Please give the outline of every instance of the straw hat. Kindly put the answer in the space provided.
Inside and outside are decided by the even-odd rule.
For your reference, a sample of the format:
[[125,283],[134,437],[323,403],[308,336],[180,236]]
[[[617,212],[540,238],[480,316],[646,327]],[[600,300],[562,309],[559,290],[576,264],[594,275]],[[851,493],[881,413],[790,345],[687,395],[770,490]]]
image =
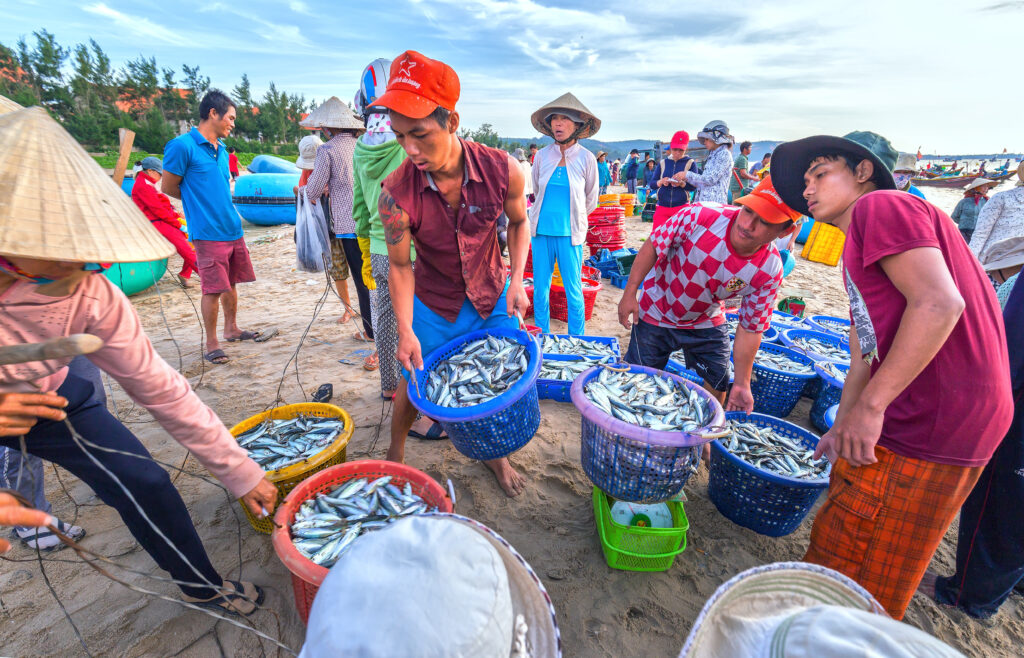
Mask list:
[[915,628],[891,619],[877,601],[861,586],[851,579],[829,568],[804,562],[782,562],[749,569],[720,586],[703,607],[680,653],[680,658],[716,658],[722,656],[754,656],[798,658],[825,656],[832,658],[873,655],[906,658],[922,656],[941,658],[961,655],[937,639]]
[[312,135],[307,135],[301,139],[298,146],[299,156],[296,160],[295,164],[299,169],[313,170],[315,159],[317,149],[324,143],[319,137]]
[[10,99],[4,96],[0,95],[0,115],[22,109],[25,109],[21,105]]
[[532,114],[531,121],[535,129],[542,134],[553,137],[549,121],[550,117],[555,114],[563,114],[577,123],[585,124],[575,139],[583,139],[592,136],[598,132],[601,126],[601,121],[572,94],[567,92],[555,100],[543,106]]
[[365,124],[352,111],[349,107],[336,96],[332,96],[308,115],[305,119],[300,122],[301,126],[309,128],[330,128],[355,130],[361,132],[365,131]]
[[39,106],[0,115],[0,254],[31,258],[80,262],[138,262],[167,258],[175,249],[151,224],[134,203],[70,135]]
[[992,185],[997,185],[999,182],[979,177],[970,183],[965,189],[965,193],[974,189],[985,186]]
[[1019,180],[1019,183],[1024,184],[1024,160],[1019,165],[1017,169],[1017,176]]
[[530,657],[543,658],[561,655],[561,644],[553,607],[542,583],[527,563],[504,539],[482,524],[462,516],[438,513],[404,518],[383,529],[360,537],[330,571],[318,591],[311,610],[301,658],[354,655],[366,658],[405,655],[523,656],[526,648]]

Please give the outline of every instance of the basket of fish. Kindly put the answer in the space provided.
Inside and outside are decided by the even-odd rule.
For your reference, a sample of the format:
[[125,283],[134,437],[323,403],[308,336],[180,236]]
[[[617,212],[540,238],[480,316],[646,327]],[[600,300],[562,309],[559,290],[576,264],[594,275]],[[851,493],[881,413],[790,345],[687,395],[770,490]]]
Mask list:
[[437,511],[449,513],[453,511],[452,500],[439,483],[422,471],[400,463],[374,460],[361,460],[335,466],[320,472],[305,480],[287,496],[274,515],[273,547],[280,560],[291,573],[295,601],[300,617],[306,622],[316,593],[328,571],[363,534],[380,530],[396,520],[411,515]]
[[472,459],[487,460],[504,457],[523,447],[534,435],[541,421],[536,383],[542,362],[539,342],[525,332],[515,329],[491,328],[471,332],[439,347],[424,359],[424,369],[414,373],[415,380],[408,390],[410,400],[419,411],[441,424],[456,449]]
[[618,339],[614,337],[592,336],[582,336],[563,334],[541,334],[541,351],[546,355],[556,355],[595,358],[610,356],[618,358],[621,354]]
[[728,411],[726,415],[731,434],[712,443],[708,490],[708,496],[720,512],[735,523],[764,535],[776,537],[789,534],[799,526],[829,483],[830,465],[827,459],[812,460],[819,438],[812,433],[795,425],[768,415]]
[[575,379],[570,392],[573,403],[581,414],[581,460],[584,471],[596,487],[618,500],[645,503],[662,502],[677,494],[697,468],[701,446],[716,436],[724,427],[724,413],[718,402],[699,385],[672,374],[637,365],[617,364],[596,366]]
[[[729,330],[730,338],[735,339],[737,328],[739,324],[739,318],[738,314],[732,313],[725,313],[726,323]],[[774,327],[770,326],[762,334],[762,342],[774,343],[779,341],[780,334],[779,330]]]
[[689,369],[685,366],[685,358],[681,350],[672,354],[665,367],[665,371],[702,386],[703,379],[698,373],[693,370]]
[[847,318],[843,318],[825,315],[813,315],[804,320],[810,328],[827,333],[833,334],[841,338],[848,343],[850,338],[850,333],[851,321]]
[[[239,443],[266,472],[266,476],[278,489],[278,502],[309,475],[334,465],[344,463],[346,458],[346,448],[353,434],[354,424],[349,414],[343,409],[334,405],[319,403],[302,403],[282,406],[251,417],[235,425],[230,431]],[[270,518],[257,518],[245,505],[240,503],[250,523],[257,531],[269,534],[274,529]]]
[[782,345],[805,354],[815,361],[821,361],[825,360],[848,364],[851,358],[850,354],[849,343],[835,334],[804,328],[802,329],[792,329],[782,332]]
[[789,329],[796,328],[808,328],[804,320],[794,315],[782,311],[774,310],[770,322],[771,326],[775,328],[781,333]]
[[814,366],[821,381],[821,389],[812,406],[810,413],[810,419],[815,427],[822,432],[826,432],[830,426],[826,423],[825,414],[829,408],[839,403],[846,377],[850,369],[850,365],[826,361],[818,361]]
[[589,358],[551,354],[545,354],[537,381],[538,399],[550,399],[562,402],[571,402],[570,388],[576,377],[600,363],[611,363],[617,361],[617,357],[607,356],[600,358]]
[[769,414],[781,418],[788,416],[799,401],[807,383],[817,377],[813,365],[814,361],[808,356],[780,345],[763,342],[755,356],[751,379],[751,390],[754,400],[753,412]]

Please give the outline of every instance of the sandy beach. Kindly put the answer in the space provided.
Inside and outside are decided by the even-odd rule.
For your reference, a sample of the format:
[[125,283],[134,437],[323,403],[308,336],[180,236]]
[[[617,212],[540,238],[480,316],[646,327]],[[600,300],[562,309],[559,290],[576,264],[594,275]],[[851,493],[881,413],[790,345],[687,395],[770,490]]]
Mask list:
[[[812,515],[787,538],[767,538],[735,525],[718,512],[707,496],[707,471],[703,467],[687,484],[688,546],[666,573],[616,572],[606,566],[591,509],[591,484],[579,465],[579,415],[572,405],[541,400],[542,421],[536,437],[510,460],[530,481],[520,497],[507,499],[485,467],[462,456],[447,442],[408,441],[407,462],[443,482],[451,479],[458,497],[457,511],[489,525],[514,545],[541,575],[556,607],[566,656],[676,656],[703,603],[723,581],[750,567],[782,560],[799,560],[807,547]],[[381,400],[378,373],[364,371],[354,352],[371,346],[352,340],[355,325],[339,326],[340,304],[331,293],[314,319],[317,303],[326,293],[324,276],[295,271],[291,226],[246,231],[258,280],[240,287],[240,323],[247,329],[279,328],[280,334],[267,343],[223,344],[232,362],[218,367],[202,361],[198,289],[187,294],[164,278],[158,288],[131,298],[154,345],[170,365],[178,366],[228,426],[275,405],[279,392],[282,403],[303,402],[322,382],[334,384],[334,403],[349,411],[357,424],[347,458],[383,458],[387,447],[390,405]],[[163,599],[136,593],[98,574],[66,549],[45,558],[45,573],[93,655],[148,656],[261,656],[260,641],[253,634]],[[267,588],[266,608],[249,619],[252,625],[297,651],[306,631],[294,607],[289,573],[275,556],[268,536],[253,532],[236,503],[215,485],[196,477],[207,473],[110,379],[111,406],[161,462],[186,465],[184,474],[173,475],[215,565],[228,577],[242,576]],[[0,568],[0,646],[4,655],[82,655],[83,649],[47,587],[34,553],[18,545]],[[101,504],[90,489],[64,471],[47,466],[47,490],[56,514],[88,529],[83,545],[112,558],[119,565],[154,576],[165,576],[134,541],[113,510]],[[1024,608],[1020,596],[1012,596],[990,626],[916,595],[905,619],[971,656],[1018,656],[1024,639]],[[800,260],[784,287],[811,290],[807,312],[846,316],[847,301],[837,269]],[[615,309],[621,292],[604,280],[587,334],[619,337],[624,351],[629,335],[617,322]],[[179,591],[173,585],[115,568],[112,572],[137,586],[176,599]],[[932,569],[944,575],[953,571],[957,525],[953,525],[933,561]],[[637,217],[628,219],[629,246],[637,246],[651,228]],[[808,426],[809,400],[803,400],[790,420]],[[181,262],[173,257],[170,272],[176,272]],[[263,650],[272,655],[275,647],[263,641]],[[565,323],[553,322],[555,330],[565,331]]]

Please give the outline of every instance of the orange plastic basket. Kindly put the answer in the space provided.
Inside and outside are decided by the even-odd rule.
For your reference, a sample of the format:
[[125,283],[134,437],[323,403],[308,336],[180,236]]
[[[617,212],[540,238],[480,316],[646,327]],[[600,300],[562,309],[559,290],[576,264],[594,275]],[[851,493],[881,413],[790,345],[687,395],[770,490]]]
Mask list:
[[823,263],[832,266],[836,266],[841,258],[845,242],[845,234],[837,227],[821,222],[815,222],[810,234],[802,249],[801,256],[810,261]]
[[441,512],[453,513],[453,504],[447,493],[438,482],[422,471],[400,463],[378,460],[359,460],[330,467],[315,474],[302,482],[291,491],[274,515],[274,529],[272,533],[272,543],[279,558],[292,575],[293,590],[297,611],[305,624],[315,596],[329,570],[312,562],[293,546],[290,527],[300,506],[307,500],[320,493],[329,491],[352,479],[392,476],[392,483],[401,488],[408,482],[414,493]]

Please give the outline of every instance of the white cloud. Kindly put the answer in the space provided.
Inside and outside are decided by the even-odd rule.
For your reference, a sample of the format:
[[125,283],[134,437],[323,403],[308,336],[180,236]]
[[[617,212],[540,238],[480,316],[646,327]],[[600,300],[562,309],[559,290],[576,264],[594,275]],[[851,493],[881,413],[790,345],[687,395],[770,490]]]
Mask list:
[[87,12],[113,20],[117,25],[128,30],[136,37],[151,38],[176,46],[190,46],[195,45],[190,39],[182,35],[177,34],[163,26],[158,25],[144,17],[129,15],[111,8],[102,3],[96,3],[82,8]]
[[306,15],[313,15],[312,12],[307,4],[301,0],[291,0],[289,3],[289,7],[293,12]]

